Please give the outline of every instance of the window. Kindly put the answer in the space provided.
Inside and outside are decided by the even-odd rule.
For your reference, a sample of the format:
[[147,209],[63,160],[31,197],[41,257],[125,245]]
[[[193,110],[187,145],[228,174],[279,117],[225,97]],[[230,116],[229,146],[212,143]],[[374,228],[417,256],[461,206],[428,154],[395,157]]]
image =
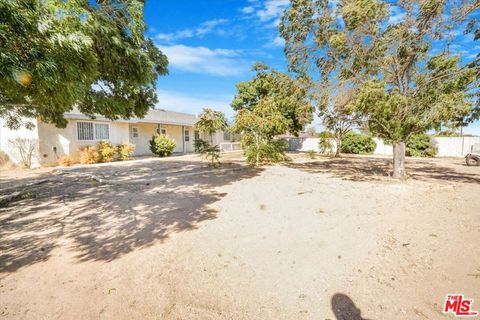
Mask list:
[[109,125],[105,124],[89,122],[77,122],[77,136],[78,140],[82,141],[97,140],[109,140]]
[[138,138],[139,134],[138,127],[132,127],[132,138]]
[[224,132],[224,140],[226,141],[230,141],[231,139],[231,133],[229,132]]
[[189,138],[189,130],[185,130],[185,135],[184,135],[186,143],[187,141],[188,143],[190,139]]
[[156,130],[156,132],[161,134],[166,135],[166,129],[162,128],[161,129],[159,125]]
[[108,140],[109,138],[109,125],[107,124],[99,124],[95,123],[95,139],[98,140]]
[[198,130],[195,130],[194,133],[194,140],[200,140],[200,135]]
[[94,140],[94,136],[93,123],[91,122],[77,122],[77,134],[78,140]]

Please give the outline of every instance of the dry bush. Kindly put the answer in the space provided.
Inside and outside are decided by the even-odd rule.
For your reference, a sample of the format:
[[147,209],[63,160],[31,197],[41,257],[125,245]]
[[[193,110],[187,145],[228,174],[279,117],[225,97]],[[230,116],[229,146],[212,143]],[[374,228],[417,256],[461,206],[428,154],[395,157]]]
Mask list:
[[135,145],[128,143],[122,143],[124,144],[119,144],[116,149],[118,160],[123,161],[132,159],[132,156],[135,149]]
[[116,151],[116,147],[114,145],[107,141],[100,141],[98,144],[98,149],[99,161],[102,162],[113,162]]
[[57,162],[59,166],[70,166],[74,164],[75,163],[73,159],[68,155],[64,155],[59,158]]
[[38,157],[38,139],[19,138],[15,138],[17,139],[9,140],[9,142],[13,147],[17,149],[19,153],[22,160],[22,165],[27,168],[31,168],[34,157]]
[[14,163],[11,162],[10,158],[5,152],[1,151],[0,152],[0,170],[8,170],[14,167],[15,166]]
[[93,146],[85,146],[87,147],[82,147],[79,151],[79,162],[82,164],[93,164],[98,162],[99,160],[99,154],[95,147]]

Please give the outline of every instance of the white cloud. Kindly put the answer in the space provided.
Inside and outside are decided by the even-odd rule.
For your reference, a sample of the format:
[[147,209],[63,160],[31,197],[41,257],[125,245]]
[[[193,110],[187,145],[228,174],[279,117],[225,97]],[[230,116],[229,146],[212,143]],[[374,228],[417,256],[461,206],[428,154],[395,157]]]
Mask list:
[[170,42],[176,40],[189,38],[196,37],[201,37],[205,35],[210,33],[217,32],[222,33],[222,31],[216,28],[220,25],[226,24],[229,20],[225,19],[215,19],[213,20],[206,21],[202,23],[195,28],[190,28],[181,30],[171,33],[159,33],[155,36],[157,40]]
[[265,47],[284,47],[285,43],[285,40],[281,37],[280,36],[276,36],[275,38],[270,41],[270,42],[265,45]]
[[170,64],[173,68],[194,73],[215,75],[216,76],[237,76],[245,73],[249,70],[249,66],[246,62],[239,58],[239,51],[227,49],[212,49],[200,46],[198,47],[194,47],[183,45],[173,45],[171,46],[158,46],[167,56]]
[[193,95],[181,92],[162,90],[157,90],[157,94],[159,102],[157,103],[156,108],[161,108],[176,111],[197,114],[201,112],[203,108],[208,107],[225,113],[229,117],[233,116],[233,111],[230,106],[233,96],[226,95],[204,96]]
[[240,10],[242,13],[249,14],[253,13],[255,10],[256,9],[252,6],[248,6],[246,7],[245,7]]
[[391,6],[390,9],[390,16],[388,22],[388,23],[393,24],[397,24],[404,20],[406,15],[405,11],[401,8],[397,6]]
[[257,11],[256,13],[258,17],[261,21],[268,21],[274,19],[278,19],[281,15],[283,11],[287,8],[291,1],[287,0],[266,0],[264,3],[263,8]]

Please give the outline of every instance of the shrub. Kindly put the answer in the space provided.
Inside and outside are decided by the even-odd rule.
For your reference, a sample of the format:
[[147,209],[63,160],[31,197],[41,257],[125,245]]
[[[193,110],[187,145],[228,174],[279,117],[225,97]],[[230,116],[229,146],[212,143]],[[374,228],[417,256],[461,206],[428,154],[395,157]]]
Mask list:
[[93,146],[85,146],[87,147],[82,147],[79,152],[79,162],[82,164],[90,164],[97,163],[99,160],[99,154],[95,147]]
[[288,148],[288,142],[282,139],[273,140],[269,141],[261,141],[258,147],[256,143],[254,143],[253,138],[249,136],[245,136],[242,141],[245,151],[246,159],[248,163],[256,165],[263,163],[273,163],[283,161],[290,159],[286,156],[285,152]]
[[326,131],[323,131],[318,134],[319,139],[319,143],[318,145],[320,154],[328,154],[332,153],[333,147],[331,140],[333,136],[330,132]]
[[203,154],[205,149],[209,147],[210,146],[209,142],[206,141],[201,139],[198,139],[194,141],[194,152],[196,153]]
[[376,143],[370,135],[356,133],[354,132],[349,132],[342,141],[341,149],[343,153],[360,154],[368,154],[373,152],[376,147]]
[[307,154],[310,159],[316,159],[316,152],[313,150],[309,150],[308,149]]
[[121,161],[129,160],[131,159],[135,149],[135,145],[128,143],[122,143],[124,144],[119,144],[116,148],[116,152],[117,158]]
[[14,166],[14,165],[11,161],[9,156],[4,152],[0,150],[0,170],[4,169],[8,169]]
[[176,143],[174,139],[169,139],[166,135],[162,134],[155,134],[149,142],[150,144],[150,149],[152,153],[160,157],[163,157],[170,156],[175,148],[176,147]]
[[15,148],[16,148],[21,157],[22,161],[21,162],[24,167],[29,168],[32,166],[33,159],[38,156],[38,140],[36,139],[21,138],[17,138],[9,141],[9,143]]
[[116,151],[116,147],[114,145],[107,141],[101,141],[98,143],[98,147],[99,161],[102,162],[113,162]]
[[214,166],[220,163],[219,158],[220,160],[220,149],[218,145],[209,145],[203,149],[203,153],[208,161],[210,161],[210,165]]
[[430,137],[426,134],[418,134],[410,137],[410,138],[406,146],[406,152],[407,156],[424,157],[434,157],[437,153],[437,149],[433,144]]
[[74,162],[72,158],[68,155],[64,155],[60,157],[57,162],[59,166],[70,166],[74,164]]

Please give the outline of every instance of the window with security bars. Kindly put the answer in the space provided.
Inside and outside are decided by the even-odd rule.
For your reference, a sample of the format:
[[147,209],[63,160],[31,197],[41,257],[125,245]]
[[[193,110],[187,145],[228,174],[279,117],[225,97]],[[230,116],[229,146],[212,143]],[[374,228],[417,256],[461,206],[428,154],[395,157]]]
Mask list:
[[79,141],[104,140],[109,140],[109,124],[104,124],[89,122],[77,122],[77,137]]
[[77,134],[78,140],[94,140],[94,127],[92,122],[77,122]]

